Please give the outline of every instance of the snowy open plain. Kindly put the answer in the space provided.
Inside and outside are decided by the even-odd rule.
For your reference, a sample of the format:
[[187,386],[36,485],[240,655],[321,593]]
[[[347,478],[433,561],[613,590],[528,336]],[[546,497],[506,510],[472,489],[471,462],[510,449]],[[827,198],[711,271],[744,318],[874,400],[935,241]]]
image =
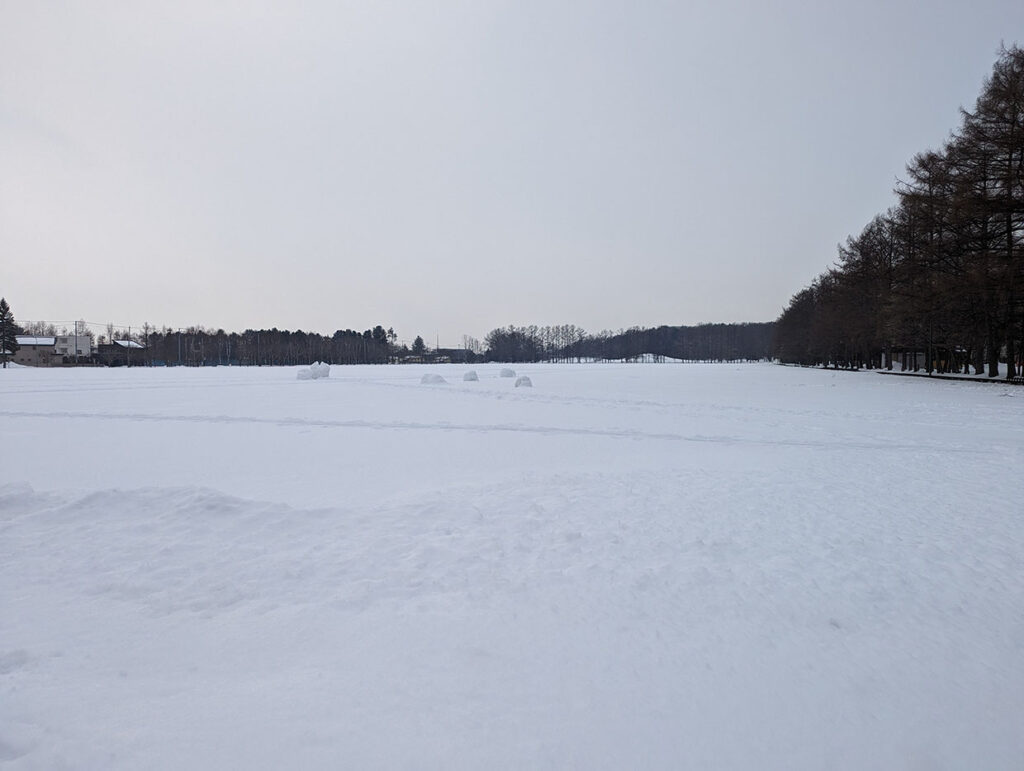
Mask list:
[[[479,381],[463,381],[467,366],[332,367],[328,378],[298,381],[295,368],[0,370],[0,765],[12,769],[552,768],[833,769],[1019,769],[1024,755],[1024,388],[754,365],[569,364],[516,366],[534,388],[518,388],[493,365],[475,365]],[[445,383],[420,383],[435,372]]]

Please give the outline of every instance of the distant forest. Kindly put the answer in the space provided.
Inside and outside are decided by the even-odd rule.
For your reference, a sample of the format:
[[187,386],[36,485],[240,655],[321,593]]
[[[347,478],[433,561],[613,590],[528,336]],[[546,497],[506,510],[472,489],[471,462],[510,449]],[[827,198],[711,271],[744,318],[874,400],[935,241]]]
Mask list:
[[17,324],[5,300],[0,300],[0,326],[9,352],[18,351],[15,335],[28,335],[53,341],[58,335],[88,338],[92,356],[65,356],[64,365],[103,364],[121,366],[308,365],[317,361],[333,364],[359,364],[450,361],[557,362],[592,360],[635,360],[645,357],[694,361],[762,360],[771,357],[776,322],[726,324],[722,323],[606,331],[591,335],[574,325],[504,327],[491,330],[483,343],[464,335],[462,347],[430,349],[419,335],[411,346],[399,344],[394,330],[378,325],[365,331],[339,330],[330,335],[273,328],[230,333],[198,326],[181,329],[157,328],[147,323],[127,331],[110,323],[98,338],[85,320],[59,328],[52,323],[40,321]]
[[941,149],[918,153],[907,166],[907,178],[895,187],[899,202],[839,248],[838,263],[793,297],[777,322],[776,356],[784,362],[845,367],[923,368],[930,372],[973,371],[997,377],[1000,360],[1008,363],[1007,378],[1021,375],[1024,352],[1024,52],[1017,46],[1002,50],[972,112],[963,109],[961,124]]
[[394,332],[379,326],[367,331],[340,330],[331,335],[274,329],[250,330],[238,334],[194,328],[183,330],[142,330],[132,338],[146,347],[133,353],[133,364],[161,364],[195,366],[226,364],[249,365],[307,365],[317,360],[333,364],[357,364],[414,361],[490,361],[513,362],[576,361],[584,359],[635,359],[647,353],[657,357],[714,361],[761,359],[770,355],[773,338],[774,322],[745,324],[708,324],[690,327],[637,328],[591,335],[572,325],[510,327],[494,330],[486,336],[486,348],[472,338],[465,338],[463,348],[430,350],[419,336],[411,347],[396,344]]
[[658,357],[697,361],[759,360],[771,356],[775,323],[705,324],[695,326],[662,326],[655,328],[633,328],[613,333],[606,331],[592,336],[573,326],[513,327],[494,329],[485,339],[487,357],[496,361],[519,362],[552,361],[573,361],[588,359],[631,360],[648,354]]

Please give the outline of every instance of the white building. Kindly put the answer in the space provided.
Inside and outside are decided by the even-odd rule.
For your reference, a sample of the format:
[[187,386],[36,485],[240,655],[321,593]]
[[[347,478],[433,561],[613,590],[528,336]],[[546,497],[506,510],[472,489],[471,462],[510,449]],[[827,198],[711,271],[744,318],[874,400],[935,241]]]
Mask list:
[[82,335],[65,335],[55,337],[55,350],[58,355],[65,356],[83,356],[87,357],[91,355],[91,340],[88,336]]

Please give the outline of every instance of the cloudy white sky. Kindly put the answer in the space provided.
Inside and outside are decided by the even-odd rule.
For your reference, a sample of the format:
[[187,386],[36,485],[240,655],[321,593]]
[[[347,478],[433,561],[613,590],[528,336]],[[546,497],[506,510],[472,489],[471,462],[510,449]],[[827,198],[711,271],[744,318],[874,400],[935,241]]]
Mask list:
[[1024,38],[1024,4],[1017,0],[972,2],[559,2],[526,0],[453,2],[28,2],[0,0],[0,289],[20,319],[243,328],[267,326],[325,332],[384,324],[408,340],[418,334],[451,345],[500,325],[574,323],[593,331],[624,326],[774,319],[791,296],[833,261],[836,244],[893,203],[892,184],[914,152],[938,146],[958,123],[958,107],[972,105],[1000,47]]

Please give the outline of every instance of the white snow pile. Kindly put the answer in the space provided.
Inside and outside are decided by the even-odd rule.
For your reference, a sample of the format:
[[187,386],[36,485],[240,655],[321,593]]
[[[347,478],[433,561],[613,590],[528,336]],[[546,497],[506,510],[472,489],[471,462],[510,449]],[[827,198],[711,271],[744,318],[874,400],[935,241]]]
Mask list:
[[421,384],[433,385],[440,384],[444,384],[447,382],[443,376],[431,373],[427,373],[422,376],[421,380]]
[[479,379],[477,372],[474,369],[465,373],[463,377],[463,381],[478,381]]
[[514,384],[516,388],[523,387],[532,387],[532,383],[531,379],[527,376],[521,376],[517,378]]
[[328,364],[319,361],[314,363],[307,368],[300,369],[297,374],[297,379],[302,380],[311,380],[329,377],[330,367]]
[[512,378],[516,376],[516,374],[514,370],[507,368],[502,368],[500,371],[499,376],[503,378]]

